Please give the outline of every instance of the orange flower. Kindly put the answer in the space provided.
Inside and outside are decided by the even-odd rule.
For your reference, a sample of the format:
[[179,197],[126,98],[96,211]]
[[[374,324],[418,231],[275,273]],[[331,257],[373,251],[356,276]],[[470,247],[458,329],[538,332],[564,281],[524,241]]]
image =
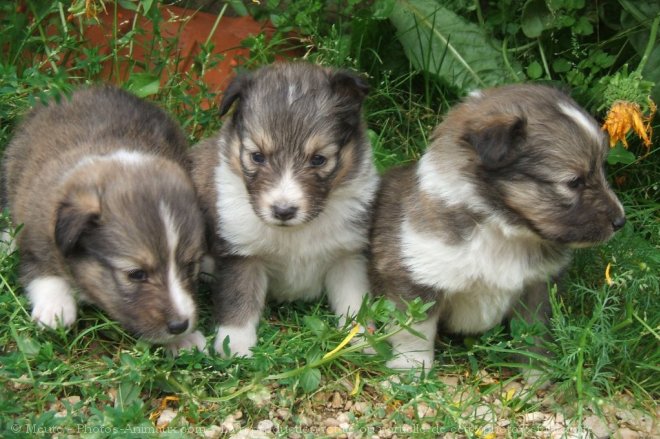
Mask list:
[[655,114],[657,108],[654,102],[649,99],[649,114],[646,116],[643,115],[639,104],[626,101],[617,101],[613,103],[608,113],[602,129],[608,132],[610,139],[610,146],[614,147],[619,140],[627,149],[628,145],[626,136],[632,129],[642,141],[646,148],[650,148],[651,144],[652,129],[651,122]]

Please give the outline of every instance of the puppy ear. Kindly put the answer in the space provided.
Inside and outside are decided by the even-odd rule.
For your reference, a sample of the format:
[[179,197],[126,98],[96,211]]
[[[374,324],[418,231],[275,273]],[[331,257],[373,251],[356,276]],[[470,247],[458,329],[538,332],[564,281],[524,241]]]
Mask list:
[[361,77],[348,71],[342,70],[331,73],[330,81],[330,85],[333,91],[339,95],[353,99],[360,105],[369,92],[369,84]]
[[518,156],[518,145],[525,139],[527,122],[524,117],[514,116],[498,116],[488,120],[486,124],[471,129],[463,135],[463,140],[470,144],[474,148],[478,155],[484,168],[490,170],[498,169],[506,166],[512,163]]
[[87,233],[95,229],[99,226],[99,220],[101,212],[100,197],[95,189],[86,188],[74,191],[64,200],[60,203],[57,213],[55,228],[55,241],[57,246],[65,257],[69,256],[75,252],[79,246],[81,238]]
[[220,116],[225,115],[229,110],[235,101],[241,97],[251,81],[250,76],[245,74],[238,76],[232,80],[224,91],[219,110]]

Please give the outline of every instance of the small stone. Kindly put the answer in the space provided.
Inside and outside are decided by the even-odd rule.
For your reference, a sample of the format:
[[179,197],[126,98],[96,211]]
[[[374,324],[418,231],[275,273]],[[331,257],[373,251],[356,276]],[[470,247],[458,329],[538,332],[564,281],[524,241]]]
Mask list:
[[265,433],[258,430],[246,429],[242,429],[235,434],[229,437],[229,439],[270,439],[271,436]]
[[497,379],[491,374],[484,369],[481,369],[477,374],[477,376],[480,380],[482,384],[487,384],[485,385],[493,384],[497,383]]
[[436,416],[436,410],[430,407],[426,404],[422,402],[420,402],[417,406],[417,415],[419,418],[423,418],[428,417],[432,418]]
[[337,419],[333,418],[328,418],[324,420],[323,423],[326,426],[339,426],[339,422]]
[[350,424],[347,422],[342,422],[339,424],[339,428],[343,431],[345,432],[350,430]]
[[378,433],[378,437],[380,438],[387,439],[392,438],[393,434],[392,431],[386,428],[382,428]]
[[161,413],[156,422],[156,428],[163,429],[167,427],[177,415],[177,411],[173,409],[169,408],[165,408]]
[[349,417],[347,413],[340,413],[336,418],[339,423],[345,423],[350,421]]
[[343,409],[346,411],[349,411],[353,405],[353,402],[349,400],[349,401],[346,402]]
[[264,432],[272,432],[274,427],[274,423],[270,420],[266,419],[265,420],[261,420],[257,425],[257,430]]
[[207,439],[219,439],[224,432],[223,428],[217,425],[213,425],[204,429],[204,437]]
[[422,423],[421,427],[422,431],[426,431],[431,430],[432,426],[428,423],[424,422],[426,423]]
[[541,412],[532,412],[528,413],[523,414],[523,422],[528,423],[538,423],[542,422],[546,419],[547,415]]
[[305,427],[312,425],[312,420],[307,416],[303,414],[302,414],[297,417],[296,421],[298,425]]
[[595,415],[592,415],[585,418],[582,424],[591,431],[594,436],[598,439],[605,439],[609,437],[610,433],[609,429],[607,425],[600,417]]
[[641,434],[639,432],[632,430],[628,428],[620,428],[614,433],[613,438],[616,439],[637,439],[641,438]]
[[233,415],[228,415],[223,421],[221,425],[225,432],[231,433],[231,432],[235,431],[234,421],[235,419]]
[[409,434],[413,432],[413,428],[411,425],[407,424],[403,424],[401,427],[401,431],[406,434]]
[[343,430],[338,426],[331,425],[326,428],[326,434],[331,435],[338,435],[343,433]]
[[334,392],[332,398],[331,403],[331,407],[337,409],[343,407],[344,402],[339,392]]
[[458,387],[459,380],[459,376],[449,375],[443,375],[438,377],[439,381],[441,381],[445,386],[454,388]]
[[69,402],[72,405],[74,405],[80,402],[81,401],[81,397],[77,395],[73,395],[64,399]]
[[351,408],[352,411],[356,413],[361,415],[366,413],[369,406],[366,402],[358,401],[359,402],[355,402]]
[[480,405],[476,407],[475,416],[476,418],[487,422],[495,422],[496,418],[495,414],[489,406],[485,405]]
[[242,419],[243,415],[243,412],[241,410],[237,410],[232,416],[233,416],[234,420],[238,420]]
[[289,409],[285,408],[278,408],[275,413],[276,413],[277,417],[278,417],[283,420],[287,420],[291,417],[291,413]]

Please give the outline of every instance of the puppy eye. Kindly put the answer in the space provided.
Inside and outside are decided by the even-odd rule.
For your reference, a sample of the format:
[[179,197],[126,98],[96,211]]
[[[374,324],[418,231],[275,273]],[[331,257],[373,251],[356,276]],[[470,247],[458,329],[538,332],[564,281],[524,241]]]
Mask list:
[[312,157],[310,161],[310,165],[313,167],[319,167],[324,165],[327,161],[326,157],[317,154]]
[[145,282],[148,280],[148,276],[146,272],[146,271],[140,269],[137,269],[129,271],[126,274],[129,280],[133,282],[140,283]]
[[572,189],[578,189],[584,187],[585,183],[585,180],[581,177],[575,177],[566,183],[569,188]]
[[255,164],[262,165],[266,162],[266,157],[263,153],[259,152],[255,152],[250,154],[251,158],[251,159]]

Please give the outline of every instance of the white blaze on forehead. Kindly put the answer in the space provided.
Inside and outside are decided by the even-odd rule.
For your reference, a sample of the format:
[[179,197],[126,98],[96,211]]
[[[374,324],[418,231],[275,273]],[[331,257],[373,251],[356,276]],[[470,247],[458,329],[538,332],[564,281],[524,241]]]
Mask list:
[[572,105],[560,102],[558,105],[560,111],[570,118],[598,142],[601,142],[603,138],[603,134],[597,125],[581,111]]
[[160,202],[160,213],[165,229],[165,235],[167,240],[168,256],[168,275],[167,280],[170,299],[173,307],[179,317],[188,319],[190,324],[189,330],[193,324],[192,320],[195,310],[195,305],[189,292],[187,292],[181,283],[181,278],[176,261],[176,250],[179,240],[179,230],[174,221],[171,211],[165,203]]
[[85,157],[81,160],[72,168],[68,172],[63,175],[63,180],[67,178],[75,172],[87,166],[107,162],[117,162],[126,166],[141,166],[150,163],[157,156],[139,151],[133,151],[124,149],[120,149],[109,154],[90,155]]
[[115,160],[120,162],[124,164],[136,165],[143,164],[153,158],[153,155],[147,154],[137,151],[124,150],[122,149],[105,156],[108,160]]

